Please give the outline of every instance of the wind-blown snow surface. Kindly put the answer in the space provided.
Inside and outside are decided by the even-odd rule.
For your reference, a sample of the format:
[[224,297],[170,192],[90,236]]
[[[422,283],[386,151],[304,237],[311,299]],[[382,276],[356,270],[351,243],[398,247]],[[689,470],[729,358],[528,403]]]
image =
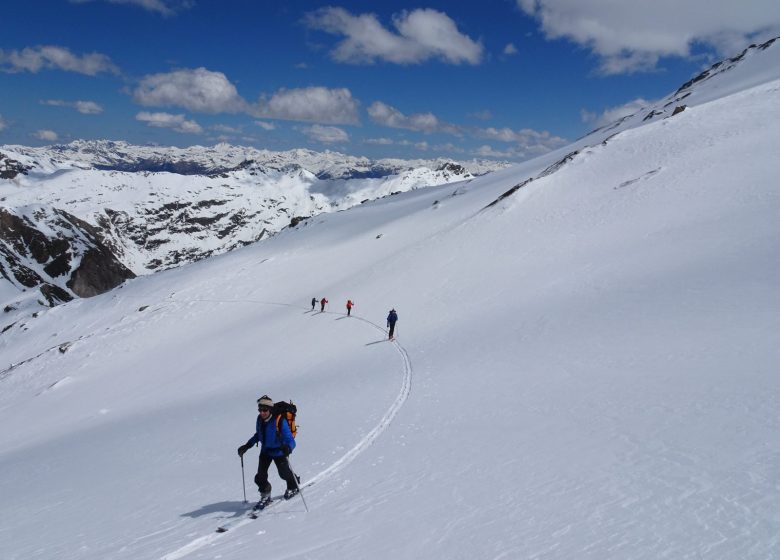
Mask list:
[[[132,281],[114,292],[53,308],[0,336],[3,363],[19,364],[0,371],[0,557],[12,559],[342,558],[757,559],[780,558],[780,452],[777,445],[780,347],[780,194],[779,189],[780,81],[774,81],[622,133],[489,207],[503,192],[539,174],[550,161],[535,161],[463,184],[419,190],[314,219],[313,223],[229,254]],[[215,527],[242,514],[241,468],[235,449],[252,434],[258,395],[297,401],[301,425],[293,461],[306,483],[307,514],[298,499],[278,505],[256,520],[218,535]],[[392,305],[399,311],[399,340],[385,343],[384,317]],[[247,493],[256,497],[251,480],[258,452],[246,455]],[[330,299],[326,314],[308,311],[312,296]],[[352,319],[341,313],[347,297],[357,302]],[[283,487],[272,467],[274,494]]]

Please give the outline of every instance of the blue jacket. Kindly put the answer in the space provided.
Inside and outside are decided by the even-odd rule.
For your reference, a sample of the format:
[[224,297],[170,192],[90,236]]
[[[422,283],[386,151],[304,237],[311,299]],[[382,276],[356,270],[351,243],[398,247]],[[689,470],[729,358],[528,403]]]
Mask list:
[[391,311],[388,315],[387,320],[387,322],[390,326],[390,324],[394,324],[398,321],[398,316],[396,312],[395,311]]
[[282,457],[284,454],[282,450],[282,445],[287,445],[291,451],[295,448],[296,443],[286,419],[281,417],[279,424],[279,432],[277,432],[276,421],[276,416],[270,416],[268,421],[264,422],[259,414],[256,423],[256,432],[246,443],[251,446],[259,443],[261,446],[261,454],[273,457]]

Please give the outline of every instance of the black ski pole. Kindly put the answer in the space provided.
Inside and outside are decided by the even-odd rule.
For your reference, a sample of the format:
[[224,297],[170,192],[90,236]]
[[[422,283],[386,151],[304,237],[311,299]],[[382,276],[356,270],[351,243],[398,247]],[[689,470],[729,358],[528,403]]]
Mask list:
[[286,459],[289,469],[291,472],[297,488],[305,507],[307,513],[309,510],[306,502],[301,488],[299,484],[297,475],[294,470],[288,456],[287,455]]
[[241,460],[242,478],[244,503],[246,504],[247,502],[246,495],[245,482],[244,465],[243,458],[243,454],[240,458]]

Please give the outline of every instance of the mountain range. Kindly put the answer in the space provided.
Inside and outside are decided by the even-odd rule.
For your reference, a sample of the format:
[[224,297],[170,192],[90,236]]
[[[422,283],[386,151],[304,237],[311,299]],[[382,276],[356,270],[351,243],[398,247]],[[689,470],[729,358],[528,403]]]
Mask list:
[[39,297],[27,292],[25,299],[41,299],[49,305],[79,297],[88,297],[115,287],[128,278],[181,265],[252,243],[321,213],[341,210],[379,197],[438,184],[465,180],[509,165],[505,162],[471,161],[463,165],[447,160],[372,160],[335,153],[304,150],[277,152],[220,144],[213,147],[148,147],[108,141],[77,141],[69,144],[34,148],[19,146],[0,146],[0,274],[18,290],[39,291]]

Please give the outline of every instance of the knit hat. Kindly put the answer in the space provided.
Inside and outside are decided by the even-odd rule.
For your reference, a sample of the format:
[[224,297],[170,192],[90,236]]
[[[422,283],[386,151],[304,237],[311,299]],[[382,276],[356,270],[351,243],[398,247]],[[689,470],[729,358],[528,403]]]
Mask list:
[[267,395],[264,395],[258,399],[257,402],[258,406],[268,407],[268,408],[272,409],[274,405],[274,401]]

